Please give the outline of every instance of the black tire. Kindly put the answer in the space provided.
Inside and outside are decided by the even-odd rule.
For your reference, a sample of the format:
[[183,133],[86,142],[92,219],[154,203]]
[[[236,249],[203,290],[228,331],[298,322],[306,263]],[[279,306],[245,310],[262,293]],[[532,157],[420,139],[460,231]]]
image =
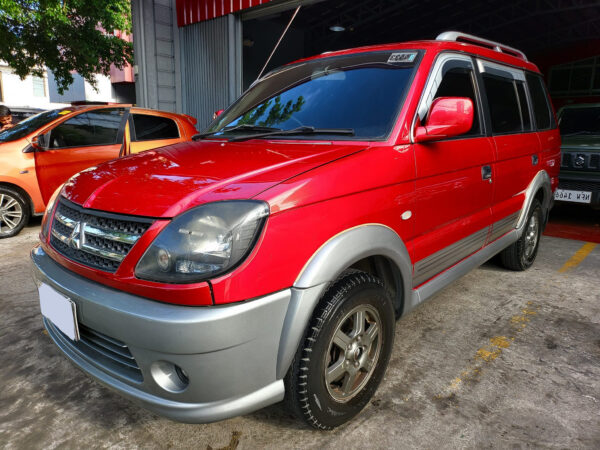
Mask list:
[[10,187],[0,186],[0,239],[11,237],[17,235],[29,221],[31,211],[29,203],[20,192]]
[[[529,268],[533,263],[537,255],[541,235],[543,227],[543,216],[541,203],[536,199],[534,199],[521,236],[518,240],[505,249],[500,253],[501,263],[508,269],[516,271],[523,271]],[[535,230],[532,228],[535,224]]]
[[[391,297],[380,279],[364,272],[353,270],[345,272],[328,288],[316,309],[308,326],[290,369],[285,379],[286,389],[286,403],[295,415],[316,429],[331,429],[345,423],[360,412],[372,397],[383,377],[388,364],[393,344],[395,321],[395,313]],[[332,370],[335,365],[336,369],[329,382],[325,378],[326,370]],[[338,338],[342,334],[351,341],[342,341]],[[339,342],[344,342],[346,350],[342,351]],[[342,378],[334,378],[338,372]]]

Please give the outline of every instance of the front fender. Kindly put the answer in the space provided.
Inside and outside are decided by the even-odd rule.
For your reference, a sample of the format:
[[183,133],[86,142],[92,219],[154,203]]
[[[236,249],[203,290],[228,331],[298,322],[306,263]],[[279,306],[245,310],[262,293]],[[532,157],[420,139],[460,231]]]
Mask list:
[[402,277],[402,296],[407,301],[411,301],[412,279],[412,266],[409,254],[403,241],[393,229],[381,224],[365,224],[343,231],[330,239],[318,249],[306,264],[294,283],[290,302],[284,322],[277,360],[277,379],[282,378],[288,370],[315,308],[329,283],[335,280],[346,269],[362,259],[372,256],[385,256],[396,265]]

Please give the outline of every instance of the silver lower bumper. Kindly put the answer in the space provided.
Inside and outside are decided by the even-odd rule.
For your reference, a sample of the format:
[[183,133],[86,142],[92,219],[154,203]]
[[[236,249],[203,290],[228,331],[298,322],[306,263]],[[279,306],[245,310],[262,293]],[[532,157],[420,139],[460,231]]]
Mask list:
[[[76,303],[79,322],[89,329],[126,346],[141,374],[138,378],[129,375],[110,360],[96,354],[73,342],[44,319],[49,334],[58,346],[77,366],[102,383],[156,413],[184,422],[201,423],[216,421],[250,412],[284,399],[284,388],[281,374],[277,374],[282,329],[293,291],[288,289],[251,301],[227,306],[191,307],[166,304],[146,299],[107,287],[74,274],[53,261],[41,248],[36,247],[31,254],[36,282],[47,284]],[[163,361],[178,365],[189,376],[189,385],[180,392],[171,392],[161,387],[153,374],[157,362]]]

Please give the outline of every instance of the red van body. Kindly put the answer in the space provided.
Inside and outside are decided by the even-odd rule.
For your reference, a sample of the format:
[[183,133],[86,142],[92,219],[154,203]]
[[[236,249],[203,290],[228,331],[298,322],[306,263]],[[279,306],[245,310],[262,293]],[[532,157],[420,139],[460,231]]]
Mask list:
[[[310,63],[384,54],[382,65],[404,64],[411,70],[400,109],[387,136],[381,139],[311,136],[312,130],[300,129],[297,136],[266,135],[227,139],[228,134],[208,133],[194,142],[182,143],[115,160],[74,176],[53,200],[43,222],[40,245],[31,252],[40,291],[49,287],[76,305],[75,321],[79,332],[73,341],[45,315],[46,328],[59,347],[79,366],[99,380],[150,409],[182,421],[207,422],[245,413],[282,399],[299,350],[307,338],[306,331],[330,285],[350,269],[374,276],[385,288],[398,318],[458,277],[510,246],[531,244],[534,253],[557,186],[560,161],[560,135],[537,68],[520,53],[506,47],[490,48],[486,41],[468,38],[468,43],[447,34],[437,40],[373,46],[320,55],[287,66],[300,69]],[[140,262],[180,216],[231,201],[251,201],[268,209],[248,252],[232,267],[200,281],[169,282],[143,275]],[[503,89],[510,85],[517,93],[521,129],[506,132],[512,119],[502,108],[493,109]],[[132,230],[131,241],[114,239],[85,251],[83,228],[95,224],[87,240],[114,226]],[[321,429],[341,424],[317,418],[318,407],[311,403],[304,418]],[[474,85],[474,95],[451,95],[465,73]],[[121,255],[118,263],[104,269],[102,259],[111,253]],[[226,121],[235,104],[217,117],[208,132]],[[433,102],[442,85],[446,101]],[[156,258],[169,265],[169,250]],[[260,80],[255,87],[277,76],[277,71]],[[467,119],[467,133],[451,131],[462,127]],[[349,408],[356,399],[338,403]],[[530,219],[536,206],[540,219]],[[448,73],[457,79],[443,84]],[[182,224],[178,233],[189,233]],[[366,118],[376,111],[362,111]]]

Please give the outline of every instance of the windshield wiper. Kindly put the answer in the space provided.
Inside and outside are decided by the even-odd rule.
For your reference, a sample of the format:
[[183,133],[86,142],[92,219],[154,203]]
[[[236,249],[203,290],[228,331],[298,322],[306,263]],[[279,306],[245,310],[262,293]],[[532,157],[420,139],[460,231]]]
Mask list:
[[331,129],[321,128],[317,128],[310,126],[303,126],[288,130],[281,130],[249,135],[247,135],[229,138],[229,142],[238,142],[246,140],[271,136],[307,135],[312,134],[347,135],[352,137],[355,133],[353,129],[349,129],[335,128]]
[[279,128],[273,127],[261,126],[249,124],[242,124],[234,126],[228,127],[212,132],[195,134],[192,138],[194,141],[208,137],[219,133],[237,131],[245,131],[268,132],[274,132],[283,131]]

